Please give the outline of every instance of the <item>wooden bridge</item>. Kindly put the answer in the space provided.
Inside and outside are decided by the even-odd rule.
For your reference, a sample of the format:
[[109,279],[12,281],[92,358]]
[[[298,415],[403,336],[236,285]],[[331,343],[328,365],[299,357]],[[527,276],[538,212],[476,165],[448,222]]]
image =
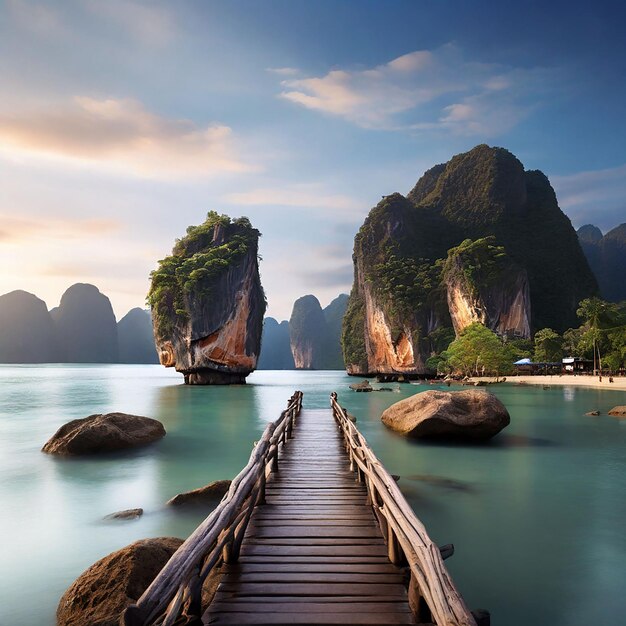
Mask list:
[[296,392],[279,419],[267,426],[248,463],[232,483],[221,503],[180,547],[136,604],[126,609],[121,621],[125,626],[158,626],[220,624],[431,624],[442,626],[488,626],[488,612],[470,613],[448,573],[442,560],[453,553],[453,546],[436,547],[389,475],[332,393],[330,410],[302,410],[302,392]]

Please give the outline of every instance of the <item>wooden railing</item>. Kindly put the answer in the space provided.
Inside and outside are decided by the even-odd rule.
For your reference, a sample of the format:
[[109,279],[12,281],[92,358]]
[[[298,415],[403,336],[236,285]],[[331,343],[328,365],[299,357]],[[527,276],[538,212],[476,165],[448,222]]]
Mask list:
[[242,541],[249,521],[255,506],[264,503],[266,479],[277,469],[279,448],[291,437],[296,417],[300,414],[302,403],[302,392],[298,391],[290,399],[287,408],[275,422],[268,423],[261,438],[255,446],[248,463],[232,482],[229,490],[218,506],[180,547],[135,604],[128,607],[123,613],[120,623],[125,626],[171,626],[175,623],[200,624],[203,610],[202,603],[202,588],[205,581],[216,566],[237,561]]
[[[448,556],[454,551],[451,545],[441,549],[430,539],[424,526],[417,518],[392,477],[377,458],[359,431],[349,418],[346,410],[339,405],[336,393],[331,393],[331,404],[334,417],[343,435],[350,461],[350,467],[357,473],[357,480],[365,483],[368,491],[368,501],[372,506],[387,544],[389,559],[398,566],[408,566],[410,573],[408,588],[409,603],[418,623],[434,623],[438,626],[478,626],[475,617],[465,604],[454,584],[443,562],[443,557]],[[488,623],[488,613],[486,619],[483,623]]]

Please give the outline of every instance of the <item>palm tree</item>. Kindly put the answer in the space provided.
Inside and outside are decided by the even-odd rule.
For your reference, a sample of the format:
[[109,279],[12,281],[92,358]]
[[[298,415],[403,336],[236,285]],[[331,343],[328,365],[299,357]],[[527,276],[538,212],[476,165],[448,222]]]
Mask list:
[[600,338],[600,331],[603,326],[611,322],[615,309],[615,305],[604,301],[596,297],[581,300],[577,313],[578,317],[584,320],[590,332],[593,343],[594,375],[597,373],[596,362],[596,356],[597,354],[600,374],[601,376],[602,367],[600,351],[598,339]]

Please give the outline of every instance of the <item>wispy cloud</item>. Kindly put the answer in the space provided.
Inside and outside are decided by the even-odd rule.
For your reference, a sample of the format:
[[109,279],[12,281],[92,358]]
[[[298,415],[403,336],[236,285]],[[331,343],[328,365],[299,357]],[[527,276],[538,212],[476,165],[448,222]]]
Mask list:
[[8,214],[0,214],[0,246],[7,243],[22,243],[27,240],[38,239],[44,239],[48,241],[55,239],[63,240],[90,237],[96,237],[111,234],[121,229],[122,225],[117,220],[96,218],[80,219],[58,219],[42,217],[18,217]]
[[48,107],[44,110],[24,112],[0,113],[0,150],[10,157],[48,157],[150,178],[186,178],[203,177],[230,172],[252,171],[253,167],[239,158],[231,127],[217,124],[201,127],[189,120],[165,118],[146,110],[140,102],[130,99],[108,99],[102,100],[86,97],[76,97],[70,104],[56,108]]
[[299,185],[285,185],[281,187],[266,187],[253,189],[249,191],[230,193],[223,196],[223,200],[230,203],[246,206],[279,206],[326,209],[345,211],[358,211],[363,209],[363,204],[351,197],[343,194],[330,194],[317,185],[301,184]]
[[299,72],[298,68],[288,67],[281,67],[277,68],[265,68],[268,73],[276,74],[282,76],[293,76],[298,74]]
[[606,231],[626,221],[626,164],[620,166],[599,170],[584,171],[564,176],[551,176],[550,179],[557,193],[560,205],[577,227],[587,223],[594,224]]
[[539,103],[542,93],[550,86],[552,73],[544,68],[525,69],[466,61],[457,45],[449,44],[432,51],[424,50],[415,51],[372,68],[351,70],[335,69],[323,76],[282,80],[281,97],[304,107],[343,118],[363,128],[382,130],[439,130],[458,134],[494,136],[505,132],[520,122]]

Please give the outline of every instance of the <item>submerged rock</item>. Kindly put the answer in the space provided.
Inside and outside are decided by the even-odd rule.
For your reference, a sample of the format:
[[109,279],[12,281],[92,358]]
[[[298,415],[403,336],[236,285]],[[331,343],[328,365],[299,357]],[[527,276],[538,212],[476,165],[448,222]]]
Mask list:
[[61,597],[57,610],[57,626],[117,626],[121,615],[126,607],[136,602],[184,540],[172,537],[161,537],[140,540],[108,555],[91,566],[77,578]]
[[365,380],[360,383],[354,383],[349,385],[350,389],[357,392],[370,392],[374,391],[373,387],[370,384],[368,380]]
[[600,414],[601,413],[597,410],[593,410],[586,413],[584,414],[587,416],[599,416]]
[[135,508],[133,509],[123,510],[108,515],[103,518],[106,520],[120,520],[135,519],[143,515],[143,508]]
[[402,434],[416,438],[453,438],[475,440],[485,440],[494,436],[510,423],[509,413],[500,400],[488,392],[472,390],[453,392],[432,390],[417,394],[393,405],[383,412],[380,420],[388,427]]
[[622,406],[617,406],[613,407],[609,412],[608,410],[608,414],[612,416],[622,417],[626,417],[626,405],[620,405]]
[[258,245],[259,231],[254,229],[247,218],[231,219],[212,210],[203,224],[188,228],[186,236],[176,242],[171,255],[160,261],[158,269],[152,273],[149,299],[153,320],[155,340],[161,364],[183,373],[187,384],[221,384],[244,383],[246,376],[256,368],[259,353],[266,302],[260,280],[258,264]]
[[166,433],[162,424],[157,420],[150,418],[120,413],[109,413],[92,415],[85,418],[74,420],[62,426],[48,441],[42,449],[43,452],[65,456],[94,454],[103,453],[142,446],[152,443],[162,438]]
[[201,488],[191,491],[178,494],[169,500],[166,504],[171,506],[192,505],[210,505],[214,504],[222,498],[228,491],[231,484],[231,480],[217,480]]

